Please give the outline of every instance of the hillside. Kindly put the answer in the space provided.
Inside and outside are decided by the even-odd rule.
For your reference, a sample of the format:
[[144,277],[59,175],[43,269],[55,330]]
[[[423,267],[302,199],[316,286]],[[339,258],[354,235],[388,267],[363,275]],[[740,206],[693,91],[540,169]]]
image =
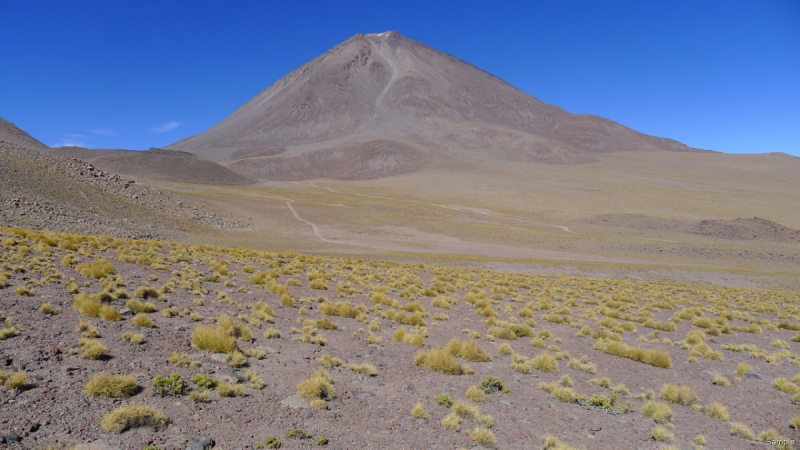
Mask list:
[[645,151],[696,151],[676,141],[645,135],[603,118],[590,115],[576,115],[540,101],[472,65],[394,32],[377,34],[355,35],[279,80],[209,130],[172,144],[167,148],[189,152],[219,163],[252,178],[295,180],[322,178],[345,179],[372,179],[413,172],[423,167],[439,165],[453,166],[462,161],[504,161],[566,164],[596,162],[599,155],[610,152]]
[[104,171],[77,159],[56,156],[0,141],[0,178],[4,185],[0,193],[0,224],[55,231],[63,231],[143,238],[172,238],[185,237],[187,233],[216,228],[233,226],[233,222],[219,218],[207,208],[192,201]]
[[26,132],[0,116],[0,141],[4,141],[22,147],[40,150],[44,150],[48,148],[47,146],[31,136]]
[[183,152],[152,148],[148,151],[110,150],[89,149],[77,147],[58,147],[51,150],[53,154],[76,158],[91,163],[102,170],[125,176],[158,180],[167,180],[180,182],[219,185],[244,185],[253,183],[253,181],[222,166],[211,161],[198,159],[195,155]]

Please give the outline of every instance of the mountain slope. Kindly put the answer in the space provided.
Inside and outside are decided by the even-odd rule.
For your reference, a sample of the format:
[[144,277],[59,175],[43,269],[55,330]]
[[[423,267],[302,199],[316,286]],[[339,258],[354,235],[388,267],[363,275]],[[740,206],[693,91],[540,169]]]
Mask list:
[[154,148],[147,151],[117,150],[99,150],[76,147],[60,147],[52,149],[53,154],[72,157],[91,163],[100,169],[121,175],[143,178],[202,184],[227,185],[246,185],[254,181],[211,161],[199,159],[194,155],[188,153]]
[[0,117],[0,141],[3,141],[11,143],[21,147],[29,148],[39,150],[44,150],[48,148],[47,146],[16,126],[12,123]]
[[622,151],[694,151],[677,141],[645,135],[603,118],[590,115],[575,115],[536,99],[494,76],[458,59],[394,32],[368,35],[355,35],[289,74],[263,91],[224,120],[205,132],[180,141],[167,148],[190,152],[227,166],[250,177],[276,179],[302,179],[320,177],[347,179],[377,178],[414,171],[436,162],[468,159],[550,163],[582,163],[596,161],[599,153]]

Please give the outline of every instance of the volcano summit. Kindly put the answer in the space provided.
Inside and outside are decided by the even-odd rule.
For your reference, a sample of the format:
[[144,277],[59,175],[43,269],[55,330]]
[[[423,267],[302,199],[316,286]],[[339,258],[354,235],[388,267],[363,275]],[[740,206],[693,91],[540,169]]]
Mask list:
[[412,172],[431,164],[447,164],[466,159],[485,162],[502,161],[567,164],[593,162],[601,153],[637,150],[654,151],[691,151],[696,150],[673,140],[645,135],[598,116],[572,114],[558,107],[544,103],[492,75],[461,60],[394,32],[355,35],[280,79],[209,130],[174,143],[167,148],[193,153],[224,165],[250,178],[285,180],[303,180],[323,177],[337,179],[372,179]]

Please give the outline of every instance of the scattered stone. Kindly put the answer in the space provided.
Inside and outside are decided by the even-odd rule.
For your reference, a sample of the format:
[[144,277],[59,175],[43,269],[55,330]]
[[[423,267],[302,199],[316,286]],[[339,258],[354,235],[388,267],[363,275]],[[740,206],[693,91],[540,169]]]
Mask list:
[[214,448],[215,444],[215,441],[209,437],[194,437],[189,440],[186,450],[208,450]]
[[303,397],[298,394],[294,394],[280,401],[281,405],[290,407],[295,409],[298,408],[309,408],[310,406],[309,402]]
[[98,440],[91,443],[85,444],[79,444],[71,448],[74,450],[121,450],[118,448],[112,446],[105,441],[101,440]]

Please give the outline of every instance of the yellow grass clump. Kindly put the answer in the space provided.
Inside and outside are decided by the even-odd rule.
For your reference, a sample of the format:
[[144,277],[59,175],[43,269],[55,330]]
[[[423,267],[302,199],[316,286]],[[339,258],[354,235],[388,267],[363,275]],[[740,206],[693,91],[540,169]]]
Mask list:
[[100,258],[90,263],[82,263],[77,265],[76,270],[83,275],[89,277],[97,279],[105,277],[108,275],[115,274],[117,270],[108,261],[102,258]]
[[430,370],[451,375],[460,375],[464,373],[464,369],[446,349],[437,349],[435,348],[428,351],[420,351],[414,359],[414,365],[428,368]]
[[93,339],[87,339],[83,338],[79,340],[81,352],[81,358],[86,359],[96,360],[101,359],[105,356],[107,349],[101,342]]
[[479,346],[474,340],[468,341],[461,341],[454,337],[445,347],[445,351],[454,356],[474,362],[487,362],[492,360],[488,353]]
[[128,375],[111,375],[101,373],[93,376],[84,386],[83,390],[87,395],[95,397],[122,398],[130,397],[136,394],[139,388],[135,377]]
[[543,352],[531,359],[529,363],[531,367],[543,372],[548,373],[555,373],[559,371],[558,363],[555,358],[551,354],[547,352]]
[[704,409],[705,414],[709,417],[718,419],[724,421],[728,421],[730,417],[728,410],[725,406],[717,402],[712,402],[711,404],[707,405]]
[[[325,369],[319,369],[309,378],[302,381],[297,385],[298,393],[310,402],[315,402],[317,403],[310,405],[316,409],[324,409],[328,407],[326,402],[335,399],[336,391],[332,383],[332,377]],[[319,403],[321,401],[324,403]]]
[[236,339],[227,332],[225,328],[219,326],[215,327],[203,325],[199,325],[192,333],[191,338],[191,342],[194,347],[198,349],[210,351],[214,353],[228,353],[238,348],[236,343]]
[[84,293],[79,293],[74,296],[73,303],[73,308],[82,314],[89,317],[99,318],[111,321],[118,321],[121,319],[121,315],[117,309],[110,305],[100,300],[97,296]]
[[655,423],[661,424],[669,422],[672,418],[673,413],[670,407],[665,403],[650,401],[643,406],[641,411],[644,415],[653,419]]
[[630,346],[624,343],[615,341],[608,341],[604,339],[599,339],[594,348],[604,351],[605,353],[630,359],[639,362],[657,367],[669,369],[673,366],[669,353],[660,349],[651,350],[638,347]]
[[101,425],[104,430],[111,433],[119,434],[129,429],[145,426],[150,426],[157,430],[163,429],[168,423],[168,418],[162,413],[153,407],[132,405],[130,406],[118,408],[106,414],[102,420]]
[[681,385],[679,386],[672,383],[667,383],[662,388],[660,394],[660,398],[669,402],[688,406],[695,402],[697,395],[692,387],[688,385]]
[[415,404],[411,411],[411,415],[413,418],[420,419],[428,419],[429,415],[424,406],[421,402],[417,402],[419,403]]

